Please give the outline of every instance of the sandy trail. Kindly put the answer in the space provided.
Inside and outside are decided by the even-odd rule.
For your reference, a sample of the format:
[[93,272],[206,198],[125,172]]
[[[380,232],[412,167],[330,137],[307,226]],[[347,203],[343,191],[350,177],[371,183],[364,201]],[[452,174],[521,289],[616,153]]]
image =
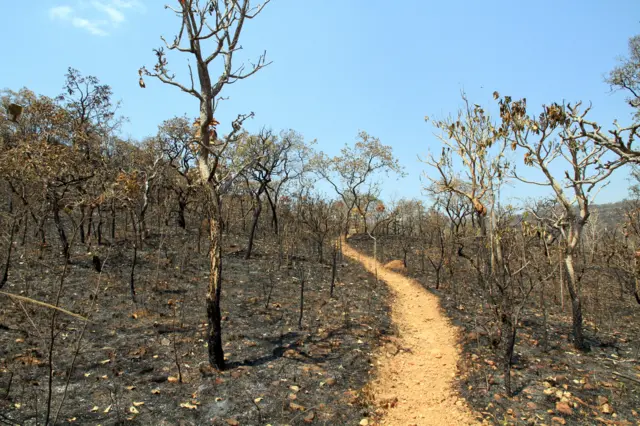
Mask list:
[[[377,400],[382,402],[397,399],[397,404],[385,412],[381,424],[397,426],[414,425],[474,425],[478,424],[465,402],[458,399],[452,388],[452,379],[455,375],[459,352],[456,340],[456,330],[442,314],[436,297],[429,293],[413,280],[385,268],[377,263],[378,277],[387,283],[393,294],[392,310],[392,320],[399,332],[399,345],[402,349],[394,356],[388,357],[388,351],[383,349],[377,356],[378,377],[371,385]],[[343,251],[345,255],[362,263],[369,272],[375,273],[375,263],[372,258],[362,255],[347,244],[343,244]]]

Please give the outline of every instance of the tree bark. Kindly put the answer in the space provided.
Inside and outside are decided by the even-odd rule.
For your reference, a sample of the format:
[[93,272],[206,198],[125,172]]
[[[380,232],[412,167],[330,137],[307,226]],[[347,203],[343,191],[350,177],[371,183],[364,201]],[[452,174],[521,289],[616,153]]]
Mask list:
[[209,234],[210,246],[209,250],[210,270],[208,289],[206,299],[208,322],[208,351],[210,364],[219,370],[224,370],[225,366],[224,353],[222,343],[221,313],[220,309],[222,274],[221,245],[221,235],[220,222],[216,218],[220,206],[218,197],[214,194],[214,201],[219,204],[213,208],[217,211],[210,211],[209,222]]
[[0,279],[0,288],[1,290],[8,280],[9,268],[10,268],[11,258],[13,246],[13,240],[17,226],[17,219],[14,218],[11,227],[9,239],[9,245],[8,247],[4,270],[1,278]]
[[510,376],[516,337],[516,328],[509,314],[504,313],[502,321],[503,322],[502,329],[502,333],[504,341],[503,366],[503,372],[505,392],[508,397],[512,396],[511,376]]
[[68,262],[70,258],[70,249],[67,237],[61,220],[59,203],[56,195],[52,195],[50,198],[54,221],[60,240],[64,257],[66,262]]
[[573,263],[574,260],[572,252],[568,250],[565,254],[565,267],[567,274],[567,286],[571,300],[572,310],[572,323],[574,342],[574,347],[578,350],[584,351],[588,349],[585,344],[583,333],[583,325],[582,306],[581,299],[577,285],[576,275]]
[[186,201],[180,199],[178,202],[178,208],[179,206],[178,215],[178,226],[183,229],[186,229],[186,218],[185,220]]
[[262,210],[262,205],[260,197],[260,193],[256,197],[256,205],[254,210],[253,219],[246,251],[244,258],[246,261],[251,257],[254,240],[259,218]]

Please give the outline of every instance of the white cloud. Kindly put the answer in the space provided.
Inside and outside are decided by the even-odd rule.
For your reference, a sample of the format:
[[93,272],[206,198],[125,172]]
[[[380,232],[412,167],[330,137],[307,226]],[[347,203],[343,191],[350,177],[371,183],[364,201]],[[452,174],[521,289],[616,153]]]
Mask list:
[[100,1],[93,1],[92,3],[95,8],[107,14],[109,18],[113,25],[117,25],[121,23],[125,20],[125,15],[119,10],[115,7]]
[[111,0],[110,3],[115,7],[122,9],[129,9],[131,8],[144,9],[144,5],[138,0]]
[[50,9],[49,13],[51,18],[54,19],[61,19],[65,20],[71,18],[69,17],[73,14],[73,10],[71,7],[67,6],[58,6]]
[[105,22],[103,21],[93,21],[83,18],[78,17],[74,17],[71,22],[74,27],[84,29],[91,33],[91,34],[101,36],[106,36],[110,34],[102,28]]
[[65,5],[56,6],[49,9],[49,15],[52,20],[56,20],[67,23],[77,28],[83,29],[94,35],[101,36],[107,36],[113,30],[122,24],[126,19],[125,12],[135,11],[144,12],[144,5],[138,0],[92,0],[89,6],[87,1],[76,0],[76,7]]

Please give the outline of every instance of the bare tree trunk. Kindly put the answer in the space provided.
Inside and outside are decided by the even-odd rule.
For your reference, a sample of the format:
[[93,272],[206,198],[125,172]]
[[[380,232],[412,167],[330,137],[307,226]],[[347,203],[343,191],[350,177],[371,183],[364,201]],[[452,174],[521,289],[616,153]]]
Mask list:
[[182,200],[178,200],[178,208],[179,206],[178,213],[178,226],[183,229],[186,229],[186,220],[185,215],[186,205],[186,201]]
[[51,206],[53,213],[54,222],[59,236],[62,247],[63,255],[66,261],[68,262],[70,258],[70,249],[67,237],[61,220],[59,203],[56,195],[51,195]]
[[272,222],[274,233],[277,234],[279,233],[279,228],[277,210],[276,200],[272,200],[268,190],[266,191],[265,191],[272,215]]
[[83,245],[85,242],[85,234],[84,225],[86,213],[85,212],[86,206],[82,205],[80,208],[81,215],[80,220],[79,232],[80,236],[80,241]]
[[306,278],[304,269],[301,265],[299,274],[300,286],[300,303],[299,312],[298,327],[301,331],[302,326],[304,307],[304,298],[305,280]]
[[103,243],[102,238],[102,227],[103,223],[100,206],[99,205],[97,209],[98,211],[98,218],[97,233],[96,231],[98,241],[97,242],[97,243],[100,247]]
[[110,208],[111,212],[111,219],[110,234],[112,242],[115,240],[116,222],[116,214],[115,201],[112,201]]
[[216,206],[210,206],[209,211],[209,238],[210,242],[209,255],[210,265],[208,289],[206,299],[208,322],[208,349],[210,366],[211,365],[222,371],[225,367],[224,353],[222,343],[221,313],[220,309],[222,274],[221,247],[221,234],[220,223],[217,219],[217,215],[220,210],[219,198],[216,194],[212,194],[214,199],[210,201],[216,203]]
[[330,290],[330,297],[333,298],[335,285],[336,276],[337,268],[337,254],[338,250],[337,246],[337,242],[336,241],[333,245],[332,260],[332,272]]
[[260,195],[256,195],[256,205],[254,211],[252,224],[250,234],[246,251],[244,258],[246,260],[250,258],[252,251],[254,240],[259,218],[262,210],[262,205]]
[[17,220],[18,219],[14,218],[11,226],[9,240],[9,245],[8,247],[4,270],[1,278],[0,279],[0,288],[1,290],[8,280],[9,268],[10,268],[11,258],[13,246],[13,240],[17,226]]
[[571,298],[572,312],[572,320],[574,343],[574,347],[579,350],[587,350],[584,340],[583,331],[583,323],[581,298],[577,286],[577,282],[573,262],[573,255],[570,250],[565,253],[565,266],[567,274],[567,287]]
[[511,316],[507,313],[503,313],[502,323],[503,321],[502,329],[504,349],[503,358],[503,372],[505,392],[508,397],[512,396],[511,376],[510,378],[516,335],[516,327],[512,320]]
[[135,270],[137,263],[137,235],[134,240],[133,251],[132,262],[130,272],[130,292],[133,302],[136,303],[136,299],[135,276]]

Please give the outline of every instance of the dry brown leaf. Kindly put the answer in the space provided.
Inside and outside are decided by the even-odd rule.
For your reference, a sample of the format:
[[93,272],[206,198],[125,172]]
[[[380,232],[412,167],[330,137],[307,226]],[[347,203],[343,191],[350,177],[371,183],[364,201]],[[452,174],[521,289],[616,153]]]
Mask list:
[[303,418],[304,422],[309,423],[313,422],[313,421],[315,417],[315,412],[313,411],[311,411]]
[[293,411],[303,411],[305,410],[304,406],[291,402],[289,405],[290,409]]
[[197,409],[197,405],[192,404],[189,402],[185,402],[180,404],[180,407],[190,409]]

